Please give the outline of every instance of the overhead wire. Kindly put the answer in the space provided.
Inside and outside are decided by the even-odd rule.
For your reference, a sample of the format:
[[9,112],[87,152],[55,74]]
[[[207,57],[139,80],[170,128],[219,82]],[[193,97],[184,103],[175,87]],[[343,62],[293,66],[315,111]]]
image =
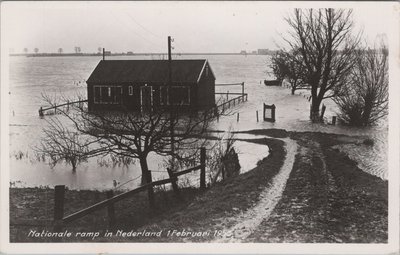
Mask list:
[[144,30],[155,37],[161,39],[162,39],[164,38],[154,33],[141,24],[128,13],[126,11],[126,13],[130,19],[134,22]]
[[133,27],[127,25],[126,22],[120,21],[122,20],[111,11],[111,14],[115,19],[119,21],[119,23],[126,27],[127,29],[132,31],[133,33],[147,42],[156,46],[160,46],[163,45],[159,42],[154,42],[151,40],[150,40],[139,33],[135,30],[134,31]]

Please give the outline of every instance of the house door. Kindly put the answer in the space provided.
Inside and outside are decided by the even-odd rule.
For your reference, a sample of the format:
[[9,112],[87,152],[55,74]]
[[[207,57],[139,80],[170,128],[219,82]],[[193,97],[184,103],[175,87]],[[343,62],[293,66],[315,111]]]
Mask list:
[[153,110],[152,109],[153,103],[153,99],[152,86],[143,86],[140,88],[141,94],[141,109],[145,111]]

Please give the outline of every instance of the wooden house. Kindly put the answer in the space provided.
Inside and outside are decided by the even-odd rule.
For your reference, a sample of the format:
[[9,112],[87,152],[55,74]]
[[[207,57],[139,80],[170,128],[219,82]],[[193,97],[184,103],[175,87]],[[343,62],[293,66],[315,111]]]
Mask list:
[[[89,111],[103,111],[124,110],[128,111],[153,110],[161,108],[169,108],[173,107],[179,109],[197,110],[208,109],[215,106],[215,76],[207,60],[172,60],[170,68],[167,60],[101,60],[90,76],[87,81],[88,97],[88,105]],[[171,84],[168,82],[171,78]]]

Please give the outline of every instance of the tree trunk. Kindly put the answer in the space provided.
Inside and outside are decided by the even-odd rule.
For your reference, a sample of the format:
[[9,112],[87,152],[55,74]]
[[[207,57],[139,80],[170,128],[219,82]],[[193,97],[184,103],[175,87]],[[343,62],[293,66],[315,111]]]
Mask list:
[[291,85],[291,94],[294,95],[295,93],[295,92],[297,85],[297,80],[296,80],[292,82]]
[[77,162],[78,161],[74,160],[69,161],[71,162],[72,170],[73,173],[76,173],[77,163]]
[[361,123],[363,126],[367,126],[369,123],[370,118],[373,106],[373,98],[369,97],[365,97],[367,98],[364,98],[364,107],[361,120],[362,120],[362,123]]
[[[145,157],[140,157],[139,159],[141,167],[142,173],[142,180],[145,180],[146,183],[151,183],[152,181],[152,177],[151,173],[148,168],[147,162],[147,158]],[[148,188],[148,192],[149,204],[150,208],[153,209],[155,208],[154,194],[154,190],[152,186]]]
[[310,113],[310,118],[312,122],[319,122],[320,120],[320,115],[319,111],[321,100],[318,99],[313,97],[312,100],[311,108]]

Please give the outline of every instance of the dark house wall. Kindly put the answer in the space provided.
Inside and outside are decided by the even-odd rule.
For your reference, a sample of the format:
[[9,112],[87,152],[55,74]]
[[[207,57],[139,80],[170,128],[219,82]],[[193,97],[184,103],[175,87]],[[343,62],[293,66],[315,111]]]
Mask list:
[[[140,83],[136,82],[134,83],[108,84],[100,84],[98,83],[94,84],[88,83],[87,89],[88,97],[88,103],[89,111],[112,111],[117,110],[136,111],[141,109],[141,87],[146,85],[149,87],[151,87],[153,95],[153,108],[164,107],[161,103],[161,98],[160,91],[162,87],[167,87],[167,85],[163,83]],[[122,86],[122,104],[100,104],[94,102],[94,86]],[[173,106],[180,109],[197,109],[198,103],[197,97],[198,89],[198,85],[189,83],[173,83],[172,86],[181,86],[190,87],[190,105],[185,105]],[[133,90],[133,95],[129,95],[129,86],[132,86]]]
[[[193,61],[179,62],[181,66],[174,73],[178,80],[182,80],[182,82],[173,82],[172,86],[179,86],[190,87],[190,105],[169,106],[160,104],[160,91],[162,87],[168,87],[168,85],[163,77],[159,78],[151,82],[130,82],[129,79],[133,80],[140,76],[140,72],[133,77],[130,69],[131,66],[144,68],[143,71],[153,67],[161,68],[158,73],[158,69],[152,70],[160,76],[164,74],[165,70],[160,67],[166,67],[163,63],[156,61],[154,63],[149,61],[141,62],[119,61],[101,61],[92,74],[87,83],[88,106],[90,111],[113,111],[118,110],[137,111],[141,109],[141,87],[146,85],[152,87],[153,101],[153,109],[168,107],[176,108],[178,110],[191,110],[206,109],[215,106],[215,77],[207,61],[205,67],[200,60]],[[94,86],[120,86],[122,89],[121,104],[99,103],[94,103]],[[157,77],[152,76],[150,70],[145,78],[148,80],[156,79]],[[133,86],[133,95],[129,95],[129,87]],[[111,78],[104,73],[107,72],[116,77]],[[204,70],[198,80],[198,76],[203,66]],[[119,80],[119,83],[112,83],[113,80]],[[190,68],[186,68],[188,64]],[[144,63],[144,66],[140,66]]]
[[[98,83],[94,84],[88,83],[88,103],[89,111],[103,111],[126,110],[135,110],[139,109],[140,105],[140,93],[139,89],[135,86],[133,86],[133,94],[134,95],[130,96],[128,91],[130,84],[102,84]],[[94,85],[105,86],[122,86],[122,104],[104,104],[94,103]]]
[[199,109],[200,108],[210,108],[214,106],[215,106],[215,77],[212,72],[209,66],[208,76],[206,70],[204,70],[198,84],[197,83],[198,89],[198,93],[197,100]]

